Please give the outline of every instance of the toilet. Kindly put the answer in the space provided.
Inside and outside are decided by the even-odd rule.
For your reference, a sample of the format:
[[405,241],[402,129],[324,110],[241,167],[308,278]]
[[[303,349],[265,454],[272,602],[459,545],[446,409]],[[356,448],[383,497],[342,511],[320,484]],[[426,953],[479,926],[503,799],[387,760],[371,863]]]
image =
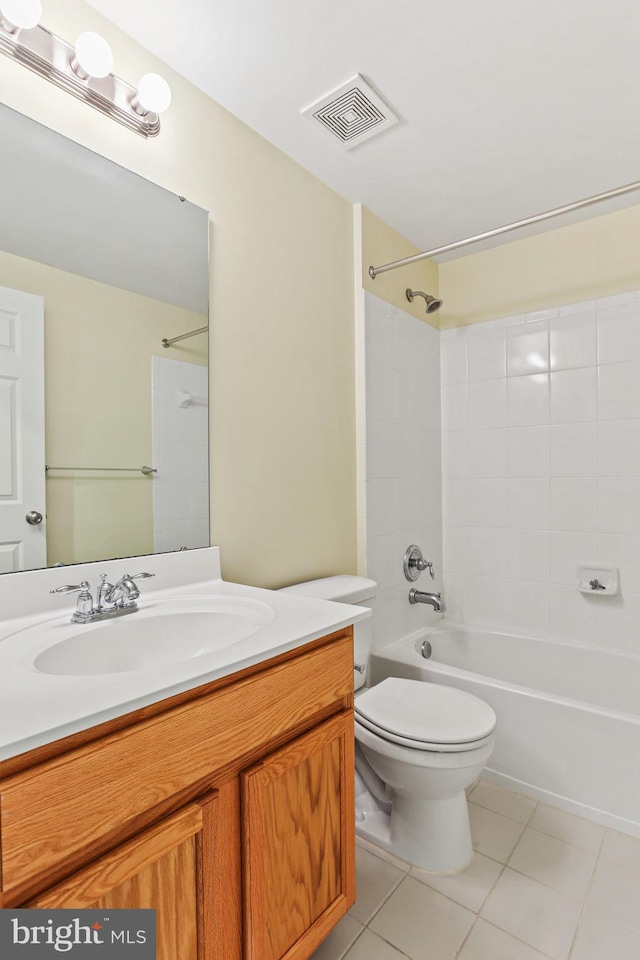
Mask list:
[[[477,779],[493,751],[496,717],[491,707],[475,696],[446,685],[394,677],[387,678],[372,688],[365,688],[367,664],[372,644],[372,619],[354,625],[354,664],[356,763],[356,834],[425,870],[440,873],[452,873],[464,870],[473,856],[465,789]],[[306,596],[364,606],[371,605],[376,595],[377,583],[364,577],[336,576],[297,584],[284,590]]]

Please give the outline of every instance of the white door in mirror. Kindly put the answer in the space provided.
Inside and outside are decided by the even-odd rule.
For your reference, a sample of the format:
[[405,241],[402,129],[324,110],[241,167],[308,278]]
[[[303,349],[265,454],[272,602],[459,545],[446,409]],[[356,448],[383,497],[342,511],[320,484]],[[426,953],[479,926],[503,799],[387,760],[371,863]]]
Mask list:
[[0,287],[0,573],[46,566],[44,419],[44,351],[43,338],[44,304],[43,298],[5,287]]

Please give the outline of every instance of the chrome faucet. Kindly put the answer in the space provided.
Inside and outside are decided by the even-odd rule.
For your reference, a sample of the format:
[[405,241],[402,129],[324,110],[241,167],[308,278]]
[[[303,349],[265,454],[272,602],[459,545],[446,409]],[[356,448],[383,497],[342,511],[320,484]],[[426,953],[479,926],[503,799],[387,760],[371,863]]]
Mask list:
[[83,580],[79,585],[67,584],[51,590],[50,594],[66,594],[79,591],[76,610],[70,619],[75,623],[88,623],[119,616],[133,612],[137,609],[137,601],[140,593],[133,580],[151,578],[156,574],[142,572],[132,576],[125,574],[113,585],[107,581],[107,574],[102,574],[96,590],[95,605],[91,594],[89,581]]
[[412,588],[409,593],[409,602],[412,604],[420,603],[429,604],[433,607],[436,612],[444,612],[445,608],[445,604],[440,593],[432,593],[420,591],[415,588]]
[[133,582],[134,579],[143,578],[149,574],[139,574],[132,577],[126,574],[118,580],[115,585],[110,587],[105,596],[106,601],[117,606],[124,606],[129,605],[137,600],[140,595],[139,590]]

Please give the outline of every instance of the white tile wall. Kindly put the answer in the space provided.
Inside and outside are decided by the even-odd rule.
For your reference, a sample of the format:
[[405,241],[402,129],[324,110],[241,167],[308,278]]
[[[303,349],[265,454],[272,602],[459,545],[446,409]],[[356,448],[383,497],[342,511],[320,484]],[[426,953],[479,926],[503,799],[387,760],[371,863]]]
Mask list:
[[[208,441],[208,367],[159,357],[152,357],[152,392],[153,450],[154,466],[158,471],[154,478],[154,550],[158,552],[178,550],[182,547],[209,546],[209,499],[208,476],[209,464]],[[185,397],[180,391],[187,391],[194,399],[193,406],[179,407],[179,401]]]
[[[377,648],[436,619],[432,607],[408,604],[409,583],[403,578],[402,559],[407,546],[416,542],[435,566],[437,578],[434,584],[425,573],[417,585],[424,590],[442,589],[442,496],[452,497],[447,480],[443,495],[441,452],[440,349],[439,334],[432,326],[370,294],[365,292],[367,463],[367,575],[378,581],[378,596],[375,603],[374,644]],[[468,416],[466,353],[466,335],[450,338],[442,357],[443,373],[442,414],[452,432],[465,431]],[[462,469],[455,442],[446,455],[455,473]],[[458,445],[466,460],[468,455],[466,441]],[[451,563],[463,562],[464,548],[456,545],[461,558]],[[452,496],[465,497],[458,490]]]
[[[485,380],[495,380],[506,376],[506,330],[493,327],[489,330],[480,332],[473,326],[466,331],[468,374],[469,382]],[[465,330],[455,331],[459,339],[465,337]],[[443,348],[449,338],[449,334],[443,341]]]
[[[545,636],[587,641],[640,650],[640,342],[640,294],[632,293],[443,332],[441,338],[443,396],[442,445],[444,586],[450,614],[462,619]],[[619,566],[622,595],[596,600],[575,591],[577,564],[597,559]]]

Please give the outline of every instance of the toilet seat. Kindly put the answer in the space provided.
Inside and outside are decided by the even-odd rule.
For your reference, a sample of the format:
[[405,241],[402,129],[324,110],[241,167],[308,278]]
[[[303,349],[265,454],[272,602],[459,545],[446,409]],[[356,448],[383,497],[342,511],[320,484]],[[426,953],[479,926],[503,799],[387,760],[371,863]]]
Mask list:
[[496,716],[491,707],[478,698],[461,690],[440,684],[397,678],[388,678],[356,698],[355,706],[356,722],[387,741],[420,750],[440,752],[455,752],[480,748],[492,737],[496,724]]
[[416,750],[435,753],[456,753],[479,749],[492,741],[493,733],[477,740],[453,743],[442,743],[413,740],[396,735],[380,728],[369,722],[363,722],[361,717],[355,716],[355,735],[358,740],[358,728],[368,730],[383,740]]

